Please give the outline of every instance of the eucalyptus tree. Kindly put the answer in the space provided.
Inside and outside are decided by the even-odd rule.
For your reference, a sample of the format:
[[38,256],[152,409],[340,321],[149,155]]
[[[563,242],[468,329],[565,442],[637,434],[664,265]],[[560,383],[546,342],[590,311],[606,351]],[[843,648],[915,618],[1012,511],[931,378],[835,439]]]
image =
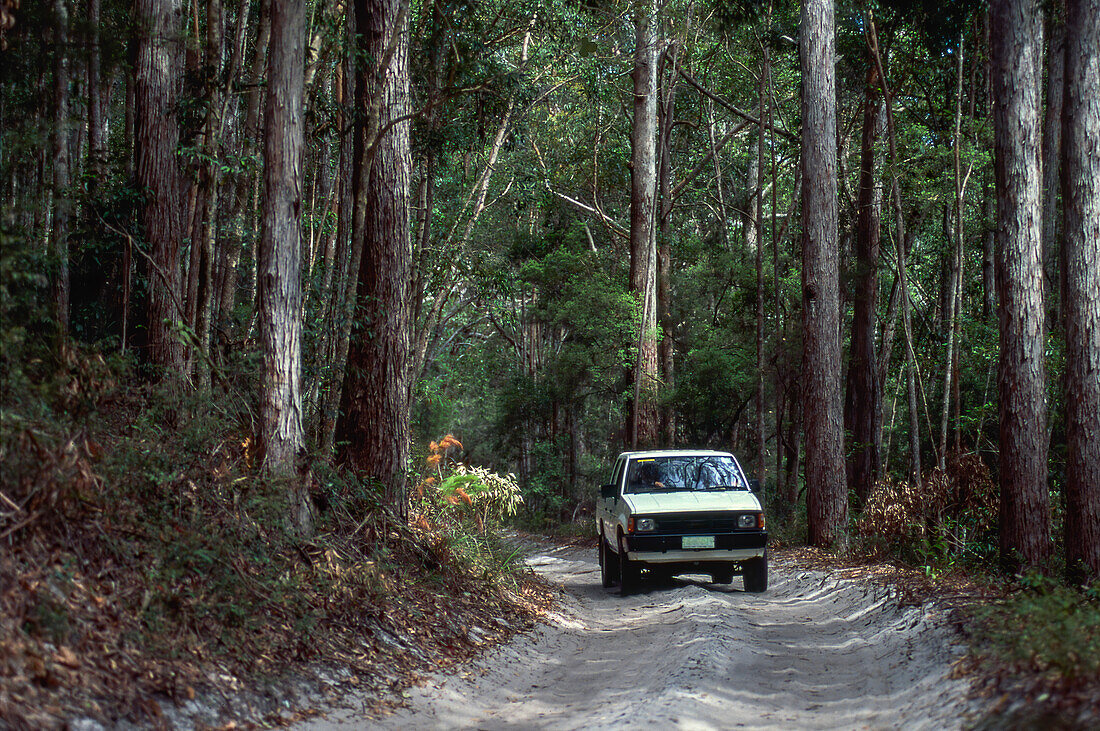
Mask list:
[[68,45],[69,39],[69,14],[66,0],[54,0],[54,89],[53,98],[54,106],[53,135],[51,150],[53,174],[53,222],[50,240],[56,270],[53,283],[55,310],[58,324],[63,336],[67,334],[69,327],[70,292],[69,269],[69,239],[72,214],[72,192],[70,188],[71,171],[69,130],[70,126],[69,105],[70,62]]
[[825,547],[845,540],[847,516],[847,491],[844,478],[843,427],[840,385],[839,298],[837,224],[836,115],[834,37],[834,12],[832,0],[803,0],[800,28],[802,83],[802,219],[803,347],[802,382],[806,451],[807,510],[810,543]]
[[1079,580],[1100,578],[1100,199],[1100,3],[1096,0],[1068,0],[1066,91],[1064,114],[1065,168],[1063,172],[1065,224],[1064,239],[1065,285],[1067,447],[1066,492],[1066,560],[1071,576]]
[[184,352],[178,325],[184,321],[180,271],[178,261],[183,231],[177,152],[179,129],[177,117],[180,29],[178,0],[136,0],[137,63],[135,71],[137,182],[147,192],[143,213],[144,234],[150,250],[148,261],[148,349],[150,360],[170,377],[182,376]]
[[1035,0],[994,0],[991,7],[991,30],[998,215],[996,272],[1000,303],[1000,362],[998,374],[1001,511],[1000,547],[1002,561],[1009,569],[1038,567],[1049,555],[1049,495],[1047,487],[1047,457],[1041,237],[1039,130],[1042,27],[1039,5]]
[[[296,0],[271,0],[271,51],[268,57],[264,147],[264,206],[257,266],[259,336],[263,363],[260,439],[265,468],[276,474],[293,474],[297,472],[299,451],[303,444],[300,381],[301,357],[300,212],[302,205],[302,163],[303,129],[302,108],[304,41],[304,5]],[[299,528],[309,531],[308,510],[299,510],[295,517]],[[294,507],[304,508],[304,498],[300,495]]]
[[639,313],[637,362],[633,374],[633,392],[628,426],[629,446],[634,449],[656,446],[659,438],[656,288],[657,134],[657,91],[658,11],[657,0],[644,0],[634,4],[635,47],[633,73],[633,117],[631,139],[630,269],[631,289],[638,301]]
[[356,106],[361,117],[356,129],[353,174],[352,246],[363,251],[358,272],[350,272],[357,280],[357,310],[337,426],[340,460],[359,475],[381,481],[387,504],[403,510],[404,472],[409,451],[408,368],[409,335],[407,286],[412,252],[409,203],[410,185],[408,34],[408,0],[356,0],[354,7],[357,37]]

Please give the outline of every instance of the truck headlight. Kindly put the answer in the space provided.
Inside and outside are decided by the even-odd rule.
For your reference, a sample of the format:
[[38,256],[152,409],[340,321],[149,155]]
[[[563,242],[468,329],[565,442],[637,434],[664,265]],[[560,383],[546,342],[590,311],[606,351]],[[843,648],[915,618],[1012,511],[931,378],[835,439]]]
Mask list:
[[757,513],[755,514],[743,514],[738,516],[737,523],[738,528],[743,529],[764,528],[764,517],[762,513]]
[[650,532],[654,531],[656,527],[656,521],[652,518],[638,518],[635,522],[635,529],[639,532]]

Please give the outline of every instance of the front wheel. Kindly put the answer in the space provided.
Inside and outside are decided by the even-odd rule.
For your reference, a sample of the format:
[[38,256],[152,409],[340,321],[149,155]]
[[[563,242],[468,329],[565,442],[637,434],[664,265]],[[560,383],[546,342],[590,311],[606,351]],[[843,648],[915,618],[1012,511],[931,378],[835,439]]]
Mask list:
[[625,596],[636,591],[640,584],[640,567],[633,561],[628,558],[623,537],[620,533],[618,540],[618,557],[617,557],[619,572],[620,595]]
[[599,538],[599,560],[601,571],[601,583],[604,588],[609,588],[614,585],[618,577],[618,568],[616,555],[610,549],[605,538],[601,534]]
[[768,562],[767,551],[766,548],[763,555],[744,562],[743,567],[743,573],[744,587],[747,592],[756,593],[760,593],[767,590],[768,582]]

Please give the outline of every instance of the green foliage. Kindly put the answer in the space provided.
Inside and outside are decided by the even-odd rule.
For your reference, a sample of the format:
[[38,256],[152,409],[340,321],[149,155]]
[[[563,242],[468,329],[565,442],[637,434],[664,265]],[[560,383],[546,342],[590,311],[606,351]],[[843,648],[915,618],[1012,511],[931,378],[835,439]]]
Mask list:
[[454,506],[467,505],[476,516],[479,526],[499,524],[502,520],[515,514],[524,501],[514,475],[501,475],[482,467],[460,465],[455,465],[455,472],[438,485],[438,493],[445,501]]
[[1050,578],[1037,574],[1029,574],[1021,578],[1019,589],[1011,592],[1006,597],[987,606],[980,606],[973,610],[973,621],[970,631],[974,649],[979,655],[996,659],[1007,664],[1042,673],[1048,673],[1072,680],[1100,681],[1100,583],[1085,589],[1065,586]]

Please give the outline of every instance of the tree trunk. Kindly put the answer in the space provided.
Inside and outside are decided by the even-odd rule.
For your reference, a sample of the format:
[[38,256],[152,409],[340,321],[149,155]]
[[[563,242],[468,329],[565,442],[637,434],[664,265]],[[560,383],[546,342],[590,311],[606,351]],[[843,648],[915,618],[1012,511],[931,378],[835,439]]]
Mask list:
[[961,129],[964,70],[964,38],[960,33],[956,64],[956,101],[953,142],[954,204],[953,228],[949,238],[953,243],[947,270],[946,284],[947,296],[945,300],[945,323],[947,330],[947,345],[944,363],[944,385],[937,462],[938,470],[946,470],[947,443],[953,387],[957,382],[957,358],[958,322],[961,315],[961,303],[963,252],[965,189],[970,170],[963,173],[960,148],[962,141]]
[[983,190],[982,221],[982,287],[983,295],[982,318],[986,323],[996,311],[997,298],[995,279],[995,245],[996,223],[996,198],[991,185],[987,180]]
[[387,505],[404,514],[404,473],[409,451],[407,289],[411,258],[409,218],[409,182],[411,163],[408,120],[409,98],[407,6],[399,0],[355,0],[356,26],[366,59],[377,59],[378,67],[364,65],[359,69],[357,94],[367,118],[358,133],[355,164],[355,188],[352,238],[361,240],[363,254],[358,276],[358,311],[348,361],[337,431],[342,444],[338,458],[362,477],[381,481]]
[[659,438],[658,389],[658,366],[656,332],[656,266],[655,235],[657,114],[656,33],[657,10],[655,0],[640,0],[635,7],[635,24],[636,42],[633,76],[634,88],[631,167],[630,286],[639,307],[637,359],[633,374],[633,396],[630,406],[629,440],[632,449],[656,447]]
[[224,39],[224,23],[222,0],[207,0],[205,65],[211,80],[201,142],[203,153],[199,169],[199,185],[202,204],[199,208],[201,214],[190,246],[199,254],[191,257],[198,270],[189,273],[189,280],[194,283],[193,291],[188,292],[195,300],[187,307],[192,318],[193,339],[192,366],[196,381],[200,388],[208,388],[210,383],[210,362],[209,358],[213,295],[213,260],[221,178],[220,153],[224,90],[221,83]]
[[[1056,238],[1058,225],[1058,189],[1062,151],[1063,97],[1065,82],[1066,48],[1066,26],[1058,16],[1056,9],[1049,14],[1049,31],[1047,58],[1046,108],[1042,136],[1042,207],[1042,221],[1041,240],[1048,329],[1058,328],[1059,296],[1062,278],[1058,264],[1060,246]],[[1056,6],[1063,5],[1057,1]]]
[[101,0],[87,0],[88,44],[87,77],[88,88],[87,99],[89,189],[94,193],[104,177],[107,163],[107,106],[110,84],[103,85],[101,75],[101,65],[100,20]]
[[[356,115],[341,113],[339,118],[341,133],[340,164],[340,207],[337,219],[337,237],[338,249],[330,299],[324,380],[319,397],[319,411],[316,444],[324,460],[333,456],[334,439],[345,373],[349,335],[354,312],[355,290],[362,253],[362,239],[353,240],[352,229],[355,189],[355,151],[358,138],[352,121]],[[353,110],[363,101],[357,90],[357,77],[353,53],[343,60],[342,109]],[[348,8],[345,17],[345,30],[350,48],[356,38],[354,9]]]
[[881,399],[875,341],[880,245],[880,220],[881,198],[876,180],[875,146],[878,135],[880,112],[877,70],[872,64],[867,73],[863,110],[860,171],[857,210],[856,258],[852,329],[845,406],[845,423],[852,440],[848,453],[848,481],[858,500],[863,504],[870,495],[878,476],[879,452],[878,425]]
[[[679,60],[678,45],[673,45],[669,51],[667,63],[672,67],[666,78],[659,108],[659,153],[658,181],[660,196],[660,218],[657,257],[657,321],[661,329],[661,340],[658,347],[658,360],[661,383],[666,392],[671,392],[674,386],[674,361],[673,322],[671,308],[671,238],[669,231],[673,206],[671,179],[672,162],[671,157],[671,137],[675,121],[675,102]],[[675,443],[676,428],[675,409],[669,400],[661,406],[660,421],[660,437],[663,446],[670,447]]]
[[[298,465],[298,453],[303,445],[300,385],[301,290],[300,285],[300,233],[303,135],[303,111],[304,5],[294,0],[271,0],[271,39],[268,66],[264,145],[264,203],[257,263],[257,292],[259,336],[263,358],[261,437],[264,468],[272,473],[293,475]],[[300,528],[308,529],[308,511],[301,511],[295,517]]]
[[1079,582],[1100,578],[1100,72],[1100,2],[1096,0],[1068,0],[1067,26],[1068,30],[1067,79],[1064,129],[1065,163],[1063,186],[1065,221],[1064,229],[1066,357],[1067,451],[1066,493],[1066,556],[1068,573]]
[[178,333],[178,325],[183,319],[180,270],[178,262],[182,231],[179,184],[180,178],[176,155],[179,131],[175,115],[179,83],[176,74],[179,67],[174,47],[179,41],[179,0],[136,0],[139,29],[138,59],[135,77],[136,114],[137,176],[139,188],[148,191],[143,216],[145,234],[150,250],[149,266],[148,345],[150,360],[170,378],[181,376],[184,362],[184,348]]
[[1039,146],[1042,27],[1038,3],[1033,0],[997,0],[991,5],[995,151],[998,207],[996,273],[1000,304],[1000,362],[998,380],[1000,421],[1001,559],[1007,570],[1038,567],[1046,560],[1049,549],[1049,501],[1047,481],[1047,461],[1040,195],[1041,191]]
[[848,510],[843,451],[843,423],[840,385],[839,298],[837,223],[836,113],[833,2],[829,0],[804,0],[800,20],[802,87],[802,205],[803,361],[802,368],[809,536],[811,545],[825,547],[844,542]]
[[72,210],[72,197],[70,188],[69,119],[69,53],[68,30],[69,18],[66,0],[54,0],[54,124],[52,144],[53,194],[53,224],[50,238],[55,270],[53,285],[55,312],[60,332],[64,336],[68,334],[70,289],[69,274],[69,250],[68,241]]

